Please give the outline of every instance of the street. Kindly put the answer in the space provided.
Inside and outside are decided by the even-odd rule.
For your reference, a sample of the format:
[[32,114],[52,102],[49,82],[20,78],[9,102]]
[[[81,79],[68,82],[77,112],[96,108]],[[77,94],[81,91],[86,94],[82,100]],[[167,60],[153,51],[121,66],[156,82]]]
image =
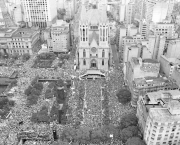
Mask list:
[[114,64],[117,69],[119,65],[119,54],[116,48],[116,45],[111,45],[113,58]]

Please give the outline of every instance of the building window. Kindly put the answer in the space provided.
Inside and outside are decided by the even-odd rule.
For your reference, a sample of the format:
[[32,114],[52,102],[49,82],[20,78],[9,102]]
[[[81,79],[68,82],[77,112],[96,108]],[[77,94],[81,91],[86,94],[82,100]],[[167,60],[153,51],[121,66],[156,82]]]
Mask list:
[[83,57],[86,57],[86,52],[84,48],[83,53]]
[[102,60],[102,65],[104,65],[104,60]]
[[86,60],[84,58],[83,63],[83,65],[86,65]]
[[102,52],[102,57],[105,57],[105,53],[104,48]]

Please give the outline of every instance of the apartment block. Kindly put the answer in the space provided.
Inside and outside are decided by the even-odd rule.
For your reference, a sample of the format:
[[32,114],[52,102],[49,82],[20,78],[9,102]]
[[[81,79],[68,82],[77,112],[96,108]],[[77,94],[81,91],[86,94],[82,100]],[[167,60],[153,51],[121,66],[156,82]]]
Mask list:
[[50,29],[50,38],[48,40],[48,48],[50,52],[54,52],[58,53],[63,52],[67,52],[69,51],[70,43],[70,38],[69,27],[69,23],[64,22],[66,21],[61,20],[57,20],[55,25],[54,23]]
[[176,145],[180,144],[180,101],[179,103],[180,97],[180,91],[178,90],[162,90],[164,91],[152,92],[148,93],[145,95],[139,97],[139,99],[137,107],[137,116],[139,120],[139,125],[143,134],[144,141],[145,141],[147,145]]

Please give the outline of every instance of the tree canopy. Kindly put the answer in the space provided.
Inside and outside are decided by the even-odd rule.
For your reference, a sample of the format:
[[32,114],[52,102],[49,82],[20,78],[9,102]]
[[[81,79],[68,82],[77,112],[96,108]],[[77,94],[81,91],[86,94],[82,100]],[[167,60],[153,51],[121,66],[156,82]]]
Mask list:
[[118,97],[118,101],[122,104],[126,104],[131,101],[131,94],[129,90],[125,89],[122,89],[118,91],[116,95]]
[[128,127],[129,126],[137,126],[138,122],[138,120],[135,114],[130,113],[126,115],[121,118],[120,124],[120,128],[123,129]]
[[124,143],[130,138],[134,136],[137,136],[138,134],[138,127],[136,126],[130,126],[128,127],[123,129],[121,133],[121,139]]

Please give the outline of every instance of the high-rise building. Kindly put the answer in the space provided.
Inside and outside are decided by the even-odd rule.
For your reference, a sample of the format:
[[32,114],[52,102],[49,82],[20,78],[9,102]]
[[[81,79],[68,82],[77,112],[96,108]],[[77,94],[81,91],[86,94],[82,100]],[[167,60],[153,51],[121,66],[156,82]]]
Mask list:
[[147,95],[140,96],[137,107],[137,114],[139,125],[143,134],[144,141],[145,141],[147,145],[176,145],[180,144],[180,106],[180,101],[179,103],[180,97],[180,91],[178,90],[170,90],[168,91],[164,91],[152,92],[145,94]]
[[77,47],[76,56],[76,64],[78,69],[83,70],[89,70],[94,71],[95,74],[98,70],[108,71],[111,64],[112,53],[111,50],[109,42],[109,22],[107,18],[106,10],[104,9],[99,10],[99,9],[94,8],[87,11],[86,10],[84,5],[82,5],[82,9],[79,22],[79,43]]
[[167,14],[168,10],[168,3],[162,2],[157,2],[153,8],[152,22],[153,21],[155,23],[161,22],[165,19],[166,19]]
[[163,53],[165,48],[166,37],[162,35],[149,35],[149,43],[148,47],[150,51],[152,54],[152,58],[159,61],[160,60],[160,56],[164,54]]
[[126,8],[125,19],[125,23],[128,24],[132,24],[132,23],[134,20],[134,3],[131,2],[127,4],[125,8]]
[[70,37],[69,28],[69,24],[62,20],[57,20],[55,24],[54,23],[50,29],[50,37],[48,41],[48,48],[50,52],[57,52],[55,53],[67,52],[69,51],[70,43]]
[[124,4],[120,4],[119,9],[119,20],[120,22],[124,22],[125,20],[125,14],[126,6]]
[[54,20],[55,22],[57,15],[57,9],[56,0],[43,0],[39,1],[35,0],[21,0],[23,8],[24,14],[24,19],[26,23],[30,26],[34,26],[42,28],[53,25],[52,24]]
[[142,19],[139,24],[139,31],[142,36],[144,36],[144,38],[147,38],[148,30],[147,25],[147,21],[146,23],[145,19]]

